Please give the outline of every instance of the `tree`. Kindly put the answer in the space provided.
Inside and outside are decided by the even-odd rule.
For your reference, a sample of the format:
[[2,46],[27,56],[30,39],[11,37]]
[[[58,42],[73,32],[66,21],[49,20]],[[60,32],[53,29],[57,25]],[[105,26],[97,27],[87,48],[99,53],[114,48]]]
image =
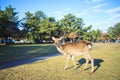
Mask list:
[[115,30],[113,31],[115,35],[115,36],[119,36],[120,34],[120,23],[117,23],[114,27],[113,29]]
[[[6,41],[8,40],[9,37],[14,37],[18,36],[19,31],[20,31],[18,27],[19,22],[17,14],[19,14],[13,10],[15,10],[15,8],[12,8],[10,4],[9,6],[4,9],[6,10],[0,10],[0,33],[2,36],[3,37],[7,40]],[[8,44],[7,42],[5,43]]]
[[[62,31],[62,33],[66,33],[67,34],[63,36],[69,37],[67,36],[71,33],[76,33],[80,34],[79,33],[82,29],[83,24],[84,25],[82,18],[79,18],[75,17],[75,15],[68,13],[70,14],[65,15],[63,19],[61,19],[59,23],[60,23],[60,28]],[[72,38],[72,37],[71,36],[71,38]]]
[[[25,18],[25,22],[23,23],[24,29],[22,30],[27,30],[28,31],[27,35],[28,34],[27,36],[31,38],[33,38],[35,42],[39,42],[40,38],[40,32],[39,25],[41,21],[42,20],[46,18],[46,14],[45,16],[44,12],[40,11],[38,11],[34,13],[32,13],[28,11],[28,12],[25,13],[26,17]],[[33,37],[31,37],[31,36],[32,36]]]
[[55,34],[58,27],[57,28],[57,24],[54,18],[53,17],[49,17],[47,18],[46,18],[42,20],[41,21],[39,24],[39,29],[41,40],[46,39],[50,39],[52,35],[53,36]]
[[98,30],[91,30],[89,33],[90,41],[94,42],[98,42],[99,38],[101,34],[101,30],[97,29]]
[[83,27],[81,28],[80,33],[80,37],[79,38],[83,40],[83,39],[88,40],[90,40],[90,31],[92,27],[92,25],[89,26],[85,27]]
[[109,27],[107,32],[108,34],[108,38],[113,41],[116,40],[117,37],[120,36],[120,23],[115,24],[113,27]]

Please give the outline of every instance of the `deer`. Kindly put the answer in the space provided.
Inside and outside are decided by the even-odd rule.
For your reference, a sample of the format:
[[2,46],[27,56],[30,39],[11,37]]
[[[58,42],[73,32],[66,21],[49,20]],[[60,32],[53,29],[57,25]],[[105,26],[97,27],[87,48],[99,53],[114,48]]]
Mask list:
[[75,60],[75,57],[80,55],[84,55],[86,61],[85,65],[83,69],[85,70],[87,66],[87,65],[89,62],[90,60],[91,62],[92,68],[91,73],[93,73],[94,69],[94,60],[90,54],[90,50],[92,49],[92,44],[89,42],[85,40],[81,40],[76,42],[68,43],[66,43],[62,44],[62,41],[63,37],[58,38],[52,37],[52,39],[54,42],[54,44],[59,52],[65,55],[66,55],[67,59],[66,57],[66,63],[64,68],[66,71],[67,68],[69,59],[71,58],[75,68],[77,68]]

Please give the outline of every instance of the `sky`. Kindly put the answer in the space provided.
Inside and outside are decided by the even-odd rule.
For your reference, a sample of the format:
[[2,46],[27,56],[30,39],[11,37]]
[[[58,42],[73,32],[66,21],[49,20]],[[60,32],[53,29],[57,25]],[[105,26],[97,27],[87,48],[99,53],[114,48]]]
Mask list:
[[71,13],[77,17],[83,19],[85,24],[85,27],[91,25],[92,25],[92,29],[99,29],[103,31],[104,32],[106,32],[109,27],[113,26],[117,23],[120,22],[120,0],[0,0],[0,6],[3,11],[8,5],[11,5],[14,9],[15,7],[15,11],[18,12],[18,15],[20,19],[24,17],[26,12],[29,11],[33,13],[37,11],[42,11],[49,17],[55,17],[56,20],[59,20],[63,18],[66,14]]

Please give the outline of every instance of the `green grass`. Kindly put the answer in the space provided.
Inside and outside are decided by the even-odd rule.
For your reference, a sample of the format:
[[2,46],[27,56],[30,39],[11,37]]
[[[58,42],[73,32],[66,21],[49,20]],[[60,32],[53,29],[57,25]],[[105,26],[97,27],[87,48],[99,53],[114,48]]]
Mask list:
[[[91,55],[94,57],[95,61],[95,67],[94,65],[95,72],[92,74],[90,73],[91,69],[91,64],[88,64],[88,69],[86,70],[82,70],[82,69],[84,65],[84,61],[83,56],[78,56],[76,57],[76,61],[78,64],[78,68],[76,69],[74,69],[73,65],[72,60],[70,60],[68,68],[70,69],[64,70],[64,68],[66,57],[62,55],[60,56],[55,57],[44,60],[37,61],[33,63],[19,66],[11,68],[7,68],[7,69],[0,70],[0,80],[120,80],[120,44],[112,44],[108,43],[110,44],[94,44],[94,47],[92,51],[91,50]],[[47,52],[49,52],[53,50],[53,49],[49,51]],[[81,65],[79,64],[81,61]],[[45,45],[48,46],[50,45]]]
[[0,64],[2,64],[10,62],[22,60],[34,58],[36,57],[47,56],[49,55],[58,53],[55,47],[56,46],[54,46],[50,44],[33,44],[31,45],[16,45],[4,46],[0,46]]

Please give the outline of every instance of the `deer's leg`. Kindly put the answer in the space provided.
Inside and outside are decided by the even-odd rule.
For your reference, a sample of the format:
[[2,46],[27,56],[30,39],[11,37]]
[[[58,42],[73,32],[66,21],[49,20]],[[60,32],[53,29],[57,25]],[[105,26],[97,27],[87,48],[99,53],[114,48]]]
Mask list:
[[91,72],[92,74],[94,70],[94,59],[89,55],[88,54],[88,58],[91,62],[92,69]]
[[86,69],[87,65],[89,61],[89,60],[90,59],[86,58],[86,62],[84,68],[82,69]]
[[76,65],[75,60],[73,55],[72,57],[71,57],[74,64],[75,68],[77,68]]
[[91,56],[89,52],[89,51],[84,54],[84,55],[86,59],[86,63],[84,68],[84,70],[87,65],[90,59],[92,68],[91,73],[93,73],[94,69],[94,60]]
[[94,69],[94,60],[91,56],[90,60],[92,65],[92,68],[91,73],[93,73]]
[[67,55],[66,64],[64,69],[67,69],[69,58],[70,60],[70,55]]

